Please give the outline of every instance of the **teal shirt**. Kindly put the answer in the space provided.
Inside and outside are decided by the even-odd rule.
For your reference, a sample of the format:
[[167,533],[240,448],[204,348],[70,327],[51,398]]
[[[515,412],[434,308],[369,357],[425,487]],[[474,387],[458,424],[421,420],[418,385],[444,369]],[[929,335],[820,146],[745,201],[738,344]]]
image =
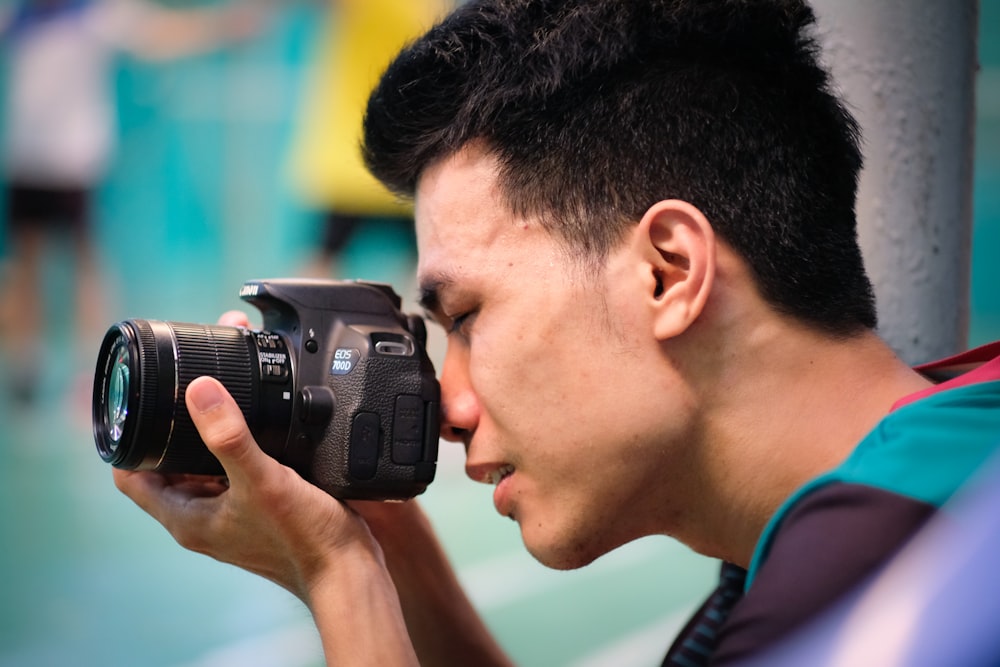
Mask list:
[[807,483],[786,500],[768,523],[755,549],[745,584],[747,590],[766,559],[784,518],[805,496],[828,484],[841,483],[869,485],[923,502],[939,508],[995,453],[1000,452],[1000,381],[991,381],[948,389],[904,406],[886,416],[861,442],[841,465]]

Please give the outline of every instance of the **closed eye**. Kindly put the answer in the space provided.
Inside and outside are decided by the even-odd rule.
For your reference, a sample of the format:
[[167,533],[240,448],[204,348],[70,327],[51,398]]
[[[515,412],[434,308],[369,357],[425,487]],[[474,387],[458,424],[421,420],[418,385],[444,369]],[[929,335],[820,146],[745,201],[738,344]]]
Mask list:
[[468,327],[477,311],[469,311],[453,316],[449,317],[450,323],[448,327],[448,334],[457,333],[468,336]]

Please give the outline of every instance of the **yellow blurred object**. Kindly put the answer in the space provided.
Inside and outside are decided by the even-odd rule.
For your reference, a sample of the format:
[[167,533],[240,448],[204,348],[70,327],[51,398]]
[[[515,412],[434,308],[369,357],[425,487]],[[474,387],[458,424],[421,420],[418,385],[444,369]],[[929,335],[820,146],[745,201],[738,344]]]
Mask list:
[[411,207],[390,193],[368,173],[363,164],[360,152],[361,125],[368,96],[387,65],[405,44],[419,36],[445,15],[452,4],[446,0],[340,0],[328,14],[309,77],[291,157],[291,175],[293,186],[302,201],[319,209],[364,216],[406,214]]

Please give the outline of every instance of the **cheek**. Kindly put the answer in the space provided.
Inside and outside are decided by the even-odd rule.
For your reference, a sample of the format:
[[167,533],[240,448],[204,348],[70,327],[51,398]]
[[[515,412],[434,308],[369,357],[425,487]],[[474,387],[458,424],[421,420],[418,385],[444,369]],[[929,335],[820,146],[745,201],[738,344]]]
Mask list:
[[[624,431],[636,416],[631,414],[638,406],[633,397],[635,374],[618,360],[612,351],[607,354],[595,353],[600,344],[581,336],[553,341],[549,336],[532,337],[532,344],[513,336],[501,345],[484,345],[477,350],[477,390],[484,410],[497,427],[533,451],[533,458],[552,458],[554,464],[576,467],[585,466],[591,458],[599,462],[603,443],[610,439],[630,438]],[[561,460],[562,449],[578,449],[582,456],[572,457],[573,461]]]
[[[492,311],[476,320],[470,359],[470,376],[484,410],[500,429],[534,440],[567,440],[577,445],[588,444],[593,437],[602,440],[609,437],[608,431],[628,422],[637,406],[635,393],[640,382],[641,362],[639,353],[627,345],[629,331],[610,330],[609,325],[595,314],[605,307],[586,295],[552,289],[549,296],[515,312]],[[532,319],[517,315],[526,311],[537,313]]]
[[579,346],[579,340],[539,330],[533,326],[529,331],[510,332],[506,335],[483,337],[476,340],[472,362],[474,378],[481,390],[481,395],[498,407],[532,406],[542,413],[552,407],[559,407],[578,399],[574,394],[594,381],[593,366],[582,357],[585,346]]

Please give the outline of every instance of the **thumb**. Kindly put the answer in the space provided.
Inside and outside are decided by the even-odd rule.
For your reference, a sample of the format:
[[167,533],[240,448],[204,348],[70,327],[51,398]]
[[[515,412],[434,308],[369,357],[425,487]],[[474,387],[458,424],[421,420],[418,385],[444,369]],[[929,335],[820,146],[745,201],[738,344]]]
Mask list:
[[205,376],[194,379],[185,390],[185,401],[193,422],[209,450],[219,459],[232,485],[242,482],[252,482],[263,475],[268,464],[274,461],[260,449],[253,437],[242,413],[235,401],[220,382],[212,377]]

